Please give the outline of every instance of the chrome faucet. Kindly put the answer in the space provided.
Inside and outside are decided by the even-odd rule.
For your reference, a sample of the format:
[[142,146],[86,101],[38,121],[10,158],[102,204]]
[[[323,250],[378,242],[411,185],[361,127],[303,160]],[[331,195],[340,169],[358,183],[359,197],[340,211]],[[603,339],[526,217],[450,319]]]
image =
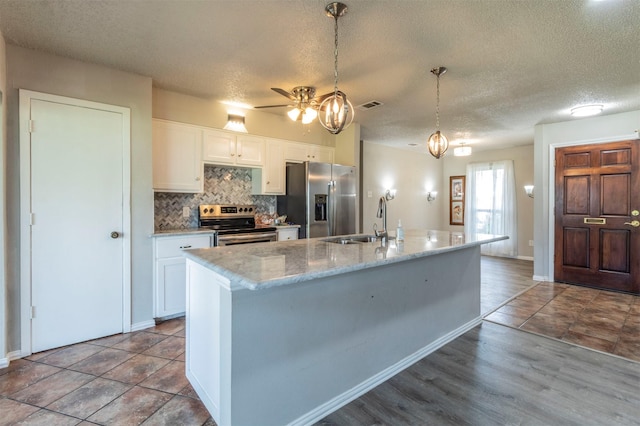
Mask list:
[[379,200],[378,208],[377,213],[377,218],[382,218],[383,222],[382,227],[384,228],[380,231],[374,229],[375,234],[377,237],[381,237],[383,241],[386,241],[388,237],[387,222],[387,215],[386,200],[383,195]]

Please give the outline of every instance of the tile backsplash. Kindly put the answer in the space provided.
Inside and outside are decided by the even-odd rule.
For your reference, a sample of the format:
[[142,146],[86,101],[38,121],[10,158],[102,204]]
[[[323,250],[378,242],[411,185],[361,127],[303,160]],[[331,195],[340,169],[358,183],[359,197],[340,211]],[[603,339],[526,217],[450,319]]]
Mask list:
[[[204,169],[204,192],[195,194],[189,193],[168,193],[156,192],[154,196],[154,226],[155,230],[192,228],[198,226],[198,205],[203,204],[248,204],[257,205],[257,213],[271,213],[276,211],[276,196],[251,195],[252,186],[251,169],[247,168],[212,166],[206,165]],[[187,219],[183,217],[183,207],[190,207],[190,215]]]

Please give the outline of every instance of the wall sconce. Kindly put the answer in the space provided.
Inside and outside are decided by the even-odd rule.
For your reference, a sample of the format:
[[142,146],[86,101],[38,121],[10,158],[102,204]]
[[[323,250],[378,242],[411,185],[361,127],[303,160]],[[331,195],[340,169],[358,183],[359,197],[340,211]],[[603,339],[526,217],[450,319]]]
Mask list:
[[427,201],[430,202],[435,200],[437,196],[438,191],[431,191],[427,193]]
[[533,198],[534,198],[533,189],[534,191],[534,186],[532,185],[526,185],[525,184],[524,189],[528,197]]
[[234,114],[228,114],[228,120],[223,128],[226,130],[237,131],[235,132],[249,133],[245,126],[245,117],[240,115]]
[[396,194],[396,190],[394,189],[387,189],[385,193],[385,199],[388,201],[390,201],[394,199]]

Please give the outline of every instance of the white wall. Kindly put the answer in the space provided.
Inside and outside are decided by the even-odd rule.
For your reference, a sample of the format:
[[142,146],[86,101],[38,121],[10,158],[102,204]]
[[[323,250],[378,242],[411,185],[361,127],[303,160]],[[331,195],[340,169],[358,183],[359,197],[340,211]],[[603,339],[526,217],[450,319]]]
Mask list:
[[6,258],[5,253],[7,244],[6,237],[6,209],[5,188],[6,162],[5,158],[6,146],[6,138],[7,134],[6,129],[7,120],[6,105],[6,47],[4,38],[0,32],[0,360],[5,358],[8,352],[7,348],[6,299]]
[[151,157],[151,109],[152,83],[150,78],[119,71],[14,46],[6,45],[7,79],[8,89],[5,98],[8,117],[7,136],[7,239],[8,243],[7,258],[7,291],[9,351],[19,348],[20,312],[19,239],[20,235],[19,212],[19,137],[18,92],[19,88],[128,107],[131,109],[131,164],[132,290],[132,321],[134,325],[153,321],[152,250],[150,235],[153,231],[153,203]]
[[534,183],[533,145],[522,146],[497,150],[475,151],[471,156],[463,157],[455,157],[452,152],[447,154],[444,158],[443,183],[442,192],[437,196],[442,198],[442,218],[441,229],[453,231],[463,231],[463,226],[449,226],[449,199],[450,195],[449,180],[450,176],[466,175],[466,165],[473,162],[488,162],[502,160],[514,160],[514,165],[516,193],[518,251],[518,258],[533,259],[533,247],[528,245],[529,240],[534,240],[533,225],[533,206],[534,200],[527,196],[522,186]]
[[536,236],[534,251],[534,279],[541,280],[553,280],[553,228],[554,190],[553,186],[555,169],[552,160],[555,148],[562,146],[579,145],[635,139],[639,139],[640,119],[640,111],[633,111],[624,113],[581,119],[558,123],[536,125],[535,130],[534,161],[535,167],[534,232]]
[[378,230],[382,229],[382,219],[377,219],[376,215],[379,197],[384,194],[386,189],[397,189],[395,200],[387,201],[387,218],[389,231],[394,231],[400,218],[405,229],[439,229],[442,222],[441,216],[443,197],[429,203],[426,198],[427,191],[433,190],[443,193],[442,170],[442,162],[427,154],[419,155],[413,152],[365,142],[363,146],[363,191],[361,195],[363,200],[363,228],[360,232],[367,233],[372,233],[373,222],[378,224]]
[[[228,110],[234,109],[214,100],[201,98],[157,88],[153,88],[152,101],[152,116],[156,118],[222,129],[227,122]],[[245,115],[245,126],[250,134],[327,146],[335,146],[335,137],[323,128],[315,121],[309,125],[303,125],[299,122],[293,122],[287,117],[285,108],[275,108],[273,113],[250,110],[242,110]]]

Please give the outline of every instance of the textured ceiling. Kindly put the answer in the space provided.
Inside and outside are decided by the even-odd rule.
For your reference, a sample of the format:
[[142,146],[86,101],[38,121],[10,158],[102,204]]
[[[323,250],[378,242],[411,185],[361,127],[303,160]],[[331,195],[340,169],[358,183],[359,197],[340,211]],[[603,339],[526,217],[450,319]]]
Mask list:
[[[424,152],[424,141],[435,129],[435,77],[428,71],[435,66],[446,66],[449,70],[441,79],[441,130],[452,140],[466,139],[477,149],[491,149],[532,143],[535,124],[571,120],[568,110],[575,105],[595,102],[605,104],[605,114],[640,109],[640,0],[581,1],[569,0],[344,0],[350,10],[339,22],[339,86],[356,106],[374,99],[385,104],[375,109],[355,112],[363,140]],[[268,89],[273,86],[289,90],[298,85],[316,86],[319,95],[333,90],[333,20],[324,15],[325,0],[96,0],[0,0],[0,29],[9,43],[153,77],[154,86],[216,100],[233,100],[255,105],[282,104],[286,99]],[[267,111],[285,115],[285,107]]]

